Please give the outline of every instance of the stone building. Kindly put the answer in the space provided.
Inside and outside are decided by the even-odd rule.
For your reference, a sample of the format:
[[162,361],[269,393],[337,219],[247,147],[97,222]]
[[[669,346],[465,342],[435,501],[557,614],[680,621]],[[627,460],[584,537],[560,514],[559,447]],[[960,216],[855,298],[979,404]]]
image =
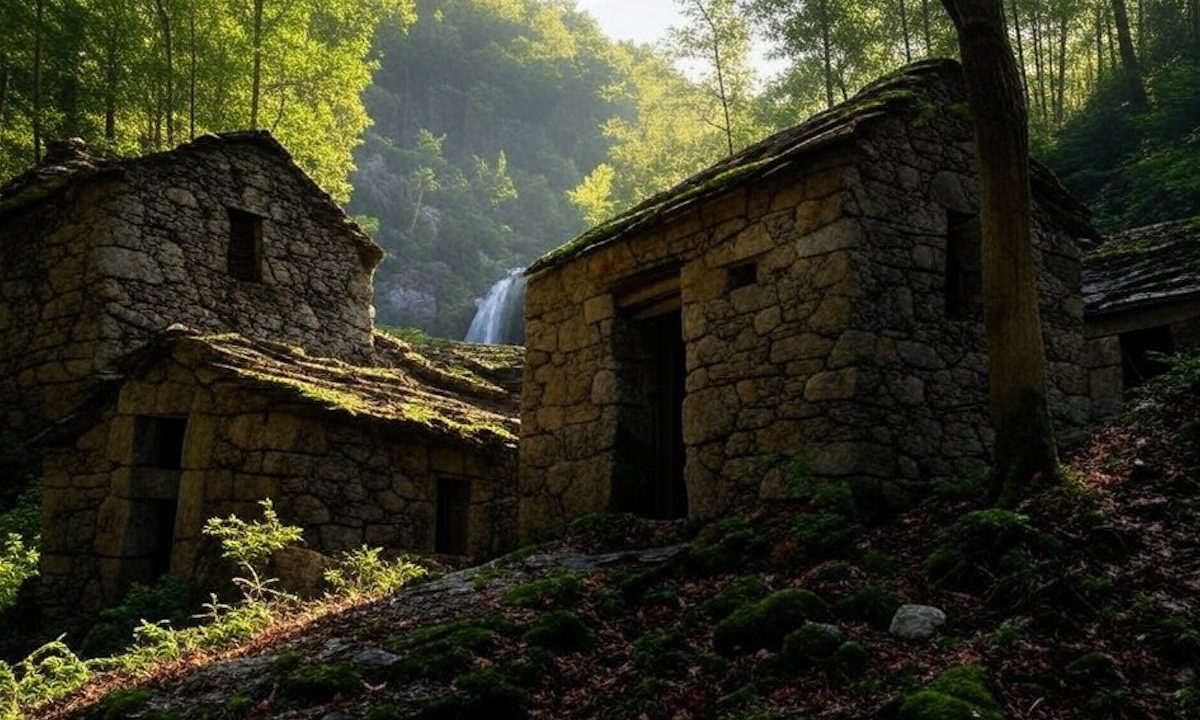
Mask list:
[[207,518],[235,514],[247,518],[259,516],[258,500],[272,498],[282,520],[303,527],[306,547],[327,556],[366,544],[389,549],[487,557],[508,548],[516,535],[516,397],[511,375],[519,366],[519,349],[448,345],[435,352],[422,352],[399,341],[379,338],[396,367],[363,367],[308,355],[299,347],[231,334],[203,335],[177,329],[115,363],[121,377],[110,381],[51,434],[45,463],[41,579],[46,612],[58,617],[97,609],[120,599],[132,582],[149,582],[166,573],[208,588],[226,572],[213,541],[199,532]]
[[1151,357],[1152,353],[1168,353],[1200,347],[1200,217],[1129,230],[1110,237],[1098,248],[1085,256],[1083,274],[1086,332],[1095,350],[1094,362],[1103,362],[1119,372],[1125,387],[1135,386],[1164,368]]
[[[872,507],[901,502],[935,477],[960,473],[987,463],[993,436],[988,419],[985,336],[982,323],[977,179],[973,135],[960,68],[949,60],[918,63],[869,87],[847,103],[747,149],[593,230],[541,259],[528,270],[525,383],[522,403],[519,475],[523,537],[591,511],[616,508],[654,517],[712,517],[760,500],[787,496],[789,476],[850,480],[859,499]],[[1095,400],[1119,392],[1101,367],[1091,373],[1084,362],[1079,239],[1096,237],[1085,211],[1047,171],[1034,164],[1035,239],[1053,418],[1062,437],[1077,434],[1092,418]]]
[[126,160],[106,160],[89,155],[78,140],[55,144],[44,163],[0,189],[0,437],[27,438],[66,413],[94,382],[112,370],[112,362],[177,322],[201,332],[236,332],[300,345],[311,353],[364,362],[370,358],[373,321],[370,281],[383,253],[293,161],[287,152],[265,131],[206,136],[168,152]]

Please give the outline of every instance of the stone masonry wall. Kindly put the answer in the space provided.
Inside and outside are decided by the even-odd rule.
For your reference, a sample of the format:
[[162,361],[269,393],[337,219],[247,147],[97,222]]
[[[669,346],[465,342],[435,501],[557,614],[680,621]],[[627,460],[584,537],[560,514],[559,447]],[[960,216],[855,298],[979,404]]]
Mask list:
[[[48,613],[67,617],[75,607],[90,611],[119,599],[132,581],[146,581],[150,566],[145,553],[153,538],[152,502],[178,495],[170,573],[205,587],[217,587],[229,570],[200,531],[207,518],[232,514],[255,518],[260,500],[271,496],[283,522],[303,527],[306,547],[330,555],[366,544],[390,551],[433,551],[438,477],[472,480],[468,518],[469,553],[476,558],[489,557],[509,548],[516,534],[516,498],[509,479],[515,474],[513,449],[492,455],[396,432],[384,426],[372,428],[339,416],[313,415],[311,409],[280,405],[236,385],[211,382],[210,372],[171,362],[125,384],[116,403],[72,447],[53,451],[46,461],[44,476],[42,587]],[[137,416],[188,416],[181,470],[171,475],[139,467],[135,460],[135,425]]]
[[[79,180],[45,204],[6,219],[0,232],[0,402],[9,428],[34,430],[41,422],[61,417],[111,362],[173,324],[181,323],[201,332],[230,331],[297,344],[314,354],[368,361],[372,333],[371,279],[378,251],[353,232],[342,214],[287,159],[255,142],[207,139],[171,152],[110,166],[95,177]],[[229,207],[262,217],[262,282],[239,281],[229,274],[226,258],[230,234]]]
[[[650,229],[605,244],[531,276],[527,293],[527,347],[520,456],[521,532],[524,537],[611,505],[620,404],[625,397],[613,329],[620,289],[651,267],[679,266],[687,376],[683,415],[689,516],[703,518],[788,494],[787,477],[798,467],[815,479],[845,479],[874,507],[899,504],[937,477],[964,472],[988,463],[992,438],[987,412],[986,350],[981,316],[958,320],[945,317],[946,247],[950,213],[977,214],[978,194],[969,121],[953,110],[954,88],[942,88],[932,106],[886,118],[850,147],[828,151],[749,189],[737,189]],[[1101,376],[1091,377],[1084,363],[1078,255],[1072,239],[1039,210],[1035,220],[1042,310],[1050,372],[1050,398],[1057,430],[1068,439],[1093,419],[1095,394],[1110,396]],[[729,269],[752,260],[756,282],[732,290]]]

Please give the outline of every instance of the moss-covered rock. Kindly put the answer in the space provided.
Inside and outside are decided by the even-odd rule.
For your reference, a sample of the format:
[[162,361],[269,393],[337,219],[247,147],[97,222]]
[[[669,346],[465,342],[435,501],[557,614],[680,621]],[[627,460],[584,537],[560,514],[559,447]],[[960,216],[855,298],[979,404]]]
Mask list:
[[984,673],[980,668],[972,666],[959,666],[946,671],[924,688],[907,695],[902,699],[898,717],[902,720],[1002,720],[1005,716],[1003,710],[986,686]]
[[507,591],[501,598],[502,603],[521,607],[563,605],[574,603],[580,598],[582,590],[581,577],[578,573],[566,571],[557,573],[516,586]]
[[364,688],[361,676],[357,668],[347,663],[323,663],[306,667],[284,678],[280,683],[277,699],[289,706],[310,706],[328,702],[339,696],[350,696],[360,694]]
[[593,644],[594,638],[591,631],[579,616],[572,612],[559,610],[546,613],[533,622],[523,637],[528,644],[557,653],[567,653],[586,649]]
[[867,585],[851,593],[837,601],[834,606],[835,613],[843,618],[867,623],[877,629],[886,630],[896,610],[905,601],[900,595],[879,585]]
[[633,657],[635,665],[641,672],[657,677],[669,677],[686,671],[693,658],[693,654],[679,630],[675,628],[661,628],[647,633],[633,643]]
[[774,593],[761,600],[743,605],[718,624],[714,630],[713,643],[717,652],[727,656],[741,652],[750,652],[764,648],[778,650],[787,634],[797,629],[807,621],[825,619],[829,613],[828,605],[818,596],[806,590],[789,589]]
[[842,645],[845,639],[845,633],[833,626],[821,623],[805,622],[800,628],[790,633],[784,639],[780,658],[787,664],[793,667],[801,667],[815,663],[822,663],[830,659]]
[[765,597],[769,591],[761,576],[755,575],[737,579],[710,597],[699,604],[698,608],[701,613],[715,620],[721,620],[742,606]]

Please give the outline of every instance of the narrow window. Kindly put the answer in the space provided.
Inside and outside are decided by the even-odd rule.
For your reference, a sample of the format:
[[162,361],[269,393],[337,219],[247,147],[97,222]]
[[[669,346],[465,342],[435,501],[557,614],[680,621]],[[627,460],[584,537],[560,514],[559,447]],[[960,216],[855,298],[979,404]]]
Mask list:
[[1174,352],[1174,341],[1169,327],[1165,325],[1120,333],[1119,340],[1122,359],[1123,381],[1126,388],[1134,387],[1168,370],[1165,364],[1156,360],[1156,355],[1161,354],[1166,355]]
[[757,272],[758,268],[757,263],[751,262],[731,266],[728,270],[728,279],[727,286],[730,291],[749,286],[757,283]]
[[437,481],[437,496],[435,542],[435,552],[454,555],[467,555],[469,550],[468,537],[468,524],[471,484],[470,480],[442,478]]
[[138,416],[135,421],[135,434],[134,465],[170,470],[181,470],[182,464],[183,444],[187,426],[187,418],[169,417]]
[[228,209],[230,232],[227,260],[228,271],[234,279],[251,282],[259,282],[262,278],[262,218],[249,212],[233,208]]
[[945,302],[946,318],[954,320],[972,320],[982,318],[981,230],[978,216],[949,212],[947,218],[945,281]]

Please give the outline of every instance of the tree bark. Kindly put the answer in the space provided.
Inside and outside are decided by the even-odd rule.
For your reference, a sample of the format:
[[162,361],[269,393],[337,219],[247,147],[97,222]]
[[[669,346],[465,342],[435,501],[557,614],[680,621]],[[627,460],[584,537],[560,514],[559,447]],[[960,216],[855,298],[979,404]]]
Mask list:
[[1036,87],[1036,103],[1041,117],[1045,119],[1047,106],[1046,91],[1045,63],[1043,49],[1040,14],[1035,4],[1033,12],[1032,27]]
[[833,76],[830,19],[828,9],[829,0],[820,0],[822,47],[824,67],[827,108],[832,108],[834,104],[834,80]]
[[167,0],[155,0],[155,6],[163,37],[166,65],[165,92],[165,116],[168,146],[174,146],[175,142],[174,121],[174,83],[172,21],[169,11],[166,5]]
[[6,52],[0,52],[0,128],[4,125],[7,103],[10,78],[10,71]]
[[1057,454],[1046,401],[1044,349],[1037,296],[1031,222],[1032,206],[1029,174],[1028,115],[1013,54],[1003,29],[1002,0],[942,0],[955,23],[974,120],[980,174],[984,319],[988,344],[990,405],[995,435],[995,467],[991,482],[991,497],[1000,504],[1015,505],[1028,485],[1040,477],[1050,481],[1057,473]]
[[728,156],[732,157],[734,153],[734,145],[732,133],[731,116],[729,98],[725,87],[724,74],[724,68],[722,62],[720,44],[720,35],[716,23],[701,0],[694,0],[694,4],[703,19],[708,26],[712,41],[711,46],[713,57],[713,63],[718,85],[718,99],[721,104],[724,118],[724,127],[727,143]]
[[105,139],[111,145],[115,142],[116,132],[116,123],[115,119],[117,100],[118,74],[117,55],[119,36],[117,28],[117,24],[114,20],[106,32],[105,61]]
[[196,135],[196,80],[197,62],[195,16],[195,0],[191,0],[189,4],[189,51],[190,55],[189,72],[189,140],[194,140]]
[[43,132],[42,123],[42,49],[44,26],[44,0],[37,0],[35,4],[35,20],[33,62],[32,95],[33,114],[32,123],[33,155],[35,164],[40,163],[42,155]]
[[912,63],[912,55],[907,12],[907,6],[905,0],[899,0],[899,8],[906,63]]
[[1114,23],[1116,27],[1120,55],[1125,76],[1127,99],[1132,107],[1137,110],[1144,110],[1147,106],[1147,98],[1140,68],[1133,44],[1125,0],[1111,0]]
[[252,33],[253,55],[251,108],[250,129],[258,129],[261,79],[261,66],[262,52],[261,43],[264,0],[254,0],[254,11]]
[[1058,85],[1055,106],[1055,120],[1057,124],[1061,125],[1065,117],[1065,80],[1067,59],[1068,21],[1065,12],[1060,21],[1059,50],[1058,79]]
[[931,22],[929,8],[929,0],[922,0],[922,16],[923,36],[927,57],[932,56],[933,52],[932,49]]
[[1022,81],[1022,86],[1026,103],[1030,101],[1029,86],[1024,49],[1024,43],[1022,29],[1020,19],[1018,0],[1012,0],[1011,4],[1012,10],[1014,30],[1017,43],[1018,63],[1018,67]]

